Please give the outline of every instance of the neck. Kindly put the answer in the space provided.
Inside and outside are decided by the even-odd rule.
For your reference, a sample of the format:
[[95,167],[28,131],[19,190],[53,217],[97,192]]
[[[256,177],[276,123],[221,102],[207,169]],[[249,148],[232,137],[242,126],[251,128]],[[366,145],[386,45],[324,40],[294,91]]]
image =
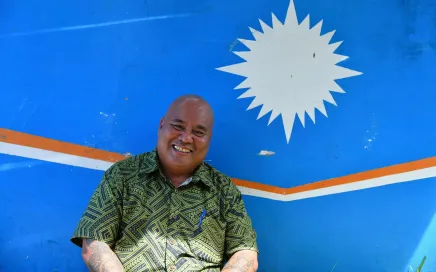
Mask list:
[[188,173],[186,171],[182,172],[175,171],[171,171],[168,169],[166,169],[161,165],[162,174],[176,187],[180,186],[180,185],[193,175],[193,173],[192,172]]
[[158,159],[159,168],[162,175],[163,175],[176,187],[178,187],[189,178],[193,176],[199,166],[192,170],[181,169],[178,167],[165,166],[164,162],[159,158],[159,153],[157,153]]
[[178,177],[172,177],[168,176],[169,181],[176,187],[178,187],[188,179],[190,177],[182,177],[176,176]]

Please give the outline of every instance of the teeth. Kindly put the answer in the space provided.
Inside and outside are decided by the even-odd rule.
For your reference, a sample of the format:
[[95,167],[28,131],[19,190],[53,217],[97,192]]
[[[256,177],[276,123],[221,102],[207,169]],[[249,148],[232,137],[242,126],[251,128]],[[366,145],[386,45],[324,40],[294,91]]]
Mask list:
[[190,150],[176,145],[174,145],[174,148],[177,150],[181,152],[188,153],[190,152]]

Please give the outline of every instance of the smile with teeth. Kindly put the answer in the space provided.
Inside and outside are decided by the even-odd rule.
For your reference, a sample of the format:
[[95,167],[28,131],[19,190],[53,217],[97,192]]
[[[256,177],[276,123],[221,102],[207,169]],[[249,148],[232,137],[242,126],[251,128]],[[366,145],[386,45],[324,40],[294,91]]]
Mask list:
[[180,152],[187,153],[193,152],[192,151],[183,147],[177,145],[173,145],[173,148]]

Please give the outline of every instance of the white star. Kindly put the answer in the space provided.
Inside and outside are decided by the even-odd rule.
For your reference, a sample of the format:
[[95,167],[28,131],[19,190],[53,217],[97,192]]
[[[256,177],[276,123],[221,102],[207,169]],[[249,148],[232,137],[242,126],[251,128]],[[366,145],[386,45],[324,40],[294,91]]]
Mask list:
[[268,125],[280,114],[282,119],[287,141],[289,143],[296,114],[298,116],[303,126],[305,126],[305,111],[315,124],[315,108],[328,117],[323,100],[335,105],[336,103],[329,91],[346,93],[334,80],[360,75],[363,73],[335,65],[349,57],[333,53],[343,42],[329,43],[335,31],[320,35],[322,24],[322,20],[310,30],[309,21],[309,14],[299,25],[294,4],[291,0],[285,21],[283,25],[272,13],[272,28],[259,19],[263,33],[250,28],[255,40],[238,39],[251,50],[232,52],[246,61],[237,64],[216,68],[218,70],[246,77],[244,81],[234,89],[250,88],[238,98],[255,97],[247,109],[247,111],[263,104],[257,119],[272,111]]

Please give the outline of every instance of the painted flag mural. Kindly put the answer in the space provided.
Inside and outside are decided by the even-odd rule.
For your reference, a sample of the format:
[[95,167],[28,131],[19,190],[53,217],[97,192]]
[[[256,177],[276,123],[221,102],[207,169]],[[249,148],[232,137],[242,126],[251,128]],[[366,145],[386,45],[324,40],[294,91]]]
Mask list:
[[362,73],[336,66],[336,64],[349,57],[333,53],[342,42],[329,43],[335,31],[332,31],[321,36],[322,20],[311,29],[309,15],[299,24],[293,1],[291,1],[286,15],[286,21],[282,25],[276,16],[272,14],[273,29],[260,20],[263,33],[250,28],[251,32],[256,40],[239,40],[251,50],[233,52],[247,62],[220,68],[219,70],[247,77],[248,78],[235,89],[250,88],[238,98],[255,97],[247,109],[255,108],[262,104],[258,119],[271,111],[268,125],[279,115],[281,114],[287,142],[290,140],[295,118],[297,115],[304,127],[306,112],[314,123],[315,121],[315,109],[327,116],[324,101],[336,105],[334,98],[330,95],[330,91],[342,93],[346,92],[333,80],[359,75]]
[[[436,39],[436,4],[431,0],[408,1],[282,0],[225,1],[162,0],[132,1],[80,0],[67,3],[49,0],[42,3],[32,0],[25,3],[15,2],[0,4],[0,173],[2,205],[7,215],[0,228],[0,238],[7,246],[0,250],[0,258],[6,271],[26,271],[32,267],[37,271],[84,271],[78,250],[68,243],[68,237],[104,170],[115,162],[154,149],[160,119],[173,99],[181,94],[196,93],[209,101],[215,112],[215,129],[207,162],[232,177],[242,193],[259,235],[260,271],[331,271],[414,271],[424,255],[428,256],[425,266],[436,265],[434,249],[427,241],[436,237],[433,218],[436,208],[434,202],[436,167],[435,87]],[[30,208],[29,217],[16,215]],[[274,256],[267,252],[273,248],[281,248]],[[54,261],[45,261],[56,252]],[[52,229],[44,231],[47,221]]]

